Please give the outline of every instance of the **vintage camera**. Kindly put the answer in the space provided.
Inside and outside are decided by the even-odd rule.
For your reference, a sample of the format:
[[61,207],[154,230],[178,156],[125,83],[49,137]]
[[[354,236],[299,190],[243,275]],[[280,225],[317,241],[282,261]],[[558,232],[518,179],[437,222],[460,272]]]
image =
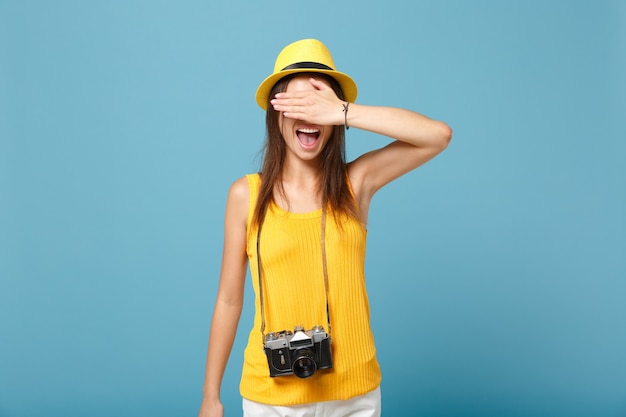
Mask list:
[[296,326],[293,332],[285,330],[278,332],[268,333],[265,337],[264,349],[267,357],[271,377],[287,375],[295,375],[301,378],[311,377],[318,369],[325,369],[332,368],[332,358],[330,345],[331,339],[322,326],[315,326],[306,332],[302,326]]

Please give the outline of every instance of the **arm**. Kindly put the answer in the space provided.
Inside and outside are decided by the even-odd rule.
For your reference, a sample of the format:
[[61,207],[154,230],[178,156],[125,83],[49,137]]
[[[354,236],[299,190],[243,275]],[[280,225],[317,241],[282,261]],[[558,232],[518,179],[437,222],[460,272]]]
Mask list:
[[350,104],[346,115],[343,110],[345,102],[341,101],[326,83],[311,78],[310,82],[316,90],[288,93],[279,93],[272,102],[275,110],[283,112],[283,116],[321,125],[343,125],[347,119],[348,126],[365,130],[395,139],[395,141],[384,147],[364,154],[351,163],[349,167],[350,178],[365,222],[371,198],[382,187],[395,179],[432,159],[448,145],[453,132],[445,123],[431,119],[413,111],[398,108],[362,105],[354,103]]
[[452,135],[452,131],[445,123],[431,119],[418,113],[406,109],[351,104],[348,113],[348,124],[352,126],[390,137],[396,140],[384,147],[365,153],[349,164],[349,174],[359,206],[363,221],[366,222],[370,202],[374,194],[385,185],[399,177],[415,169],[433,158],[447,147]]
[[376,191],[391,181],[416,168],[433,158],[448,145],[452,134],[451,130],[445,123],[431,119],[413,111],[397,108],[359,105],[352,103],[349,108],[347,117],[348,125],[396,139],[385,147],[367,153],[356,159],[350,166],[351,175],[361,179],[362,191],[371,197]]
[[249,192],[246,178],[241,178],[232,185],[228,196],[224,225],[224,244],[219,286],[210,331],[202,405],[199,413],[199,417],[223,417],[223,407],[220,400],[220,387],[226,366],[234,341],[243,303],[244,287],[247,264],[246,247],[246,227]]

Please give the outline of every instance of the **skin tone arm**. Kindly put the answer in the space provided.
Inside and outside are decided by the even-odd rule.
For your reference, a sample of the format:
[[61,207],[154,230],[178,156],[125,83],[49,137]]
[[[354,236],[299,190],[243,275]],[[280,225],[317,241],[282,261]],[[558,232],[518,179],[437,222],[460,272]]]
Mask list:
[[246,178],[241,178],[232,185],[228,195],[224,226],[224,245],[219,287],[212,320],[209,340],[203,396],[199,417],[222,417],[224,413],[223,406],[220,399],[220,388],[224,372],[234,341],[243,303],[245,279],[247,267],[246,244],[246,227],[249,196],[249,189]]
[[[351,103],[348,110],[347,119],[348,126],[365,130],[395,139],[395,141],[384,147],[367,153],[358,158],[349,165],[349,175],[361,212],[363,222],[367,222],[367,214],[372,196],[382,187],[395,179],[416,168],[433,158],[447,146],[452,136],[452,131],[445,123],[431,119],[413,111],[398,108],[375,106],[369,106]],[[344,102],[339,99],[331,88],[324,82],[311,78],[310,82],[315,90],[279,93],[271,102],[275,110],[283,112],[284,117],[291,118],[319,125],[343,125],[345,120],[343,109]]]

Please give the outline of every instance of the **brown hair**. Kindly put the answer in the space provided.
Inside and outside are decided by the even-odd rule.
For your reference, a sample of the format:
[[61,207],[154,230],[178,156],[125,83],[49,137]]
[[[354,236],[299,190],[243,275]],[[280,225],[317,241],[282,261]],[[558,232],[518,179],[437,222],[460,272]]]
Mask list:
[[[268,97],[268,103],[266,114],[266,137],[262,152],[263,156],[262,168],[260,173],[261,183],[253,218],[253,224],[262,224],[269,206],[273,199],[274,188],[284,196],[281,177],[286,151],[286,145],[280,129],[279,114],[269,102],[277,93],[286,91],[288,84],[295,77],[303,74],[297,73],[282,78],[274,85]],[[348,186],[345,151],[345,133],[344,126],[334,126],[330,137],[321,153],[320,164],[322,175],[319,187],[321,195],[323,208],[329,203],[336,216],[342,214],[350,217],[359,218],[355,200]],[[334,78],[319,73],[315,73],[310,76],[326,80],[340,99],[344,100],[343,93],[338,83]]]

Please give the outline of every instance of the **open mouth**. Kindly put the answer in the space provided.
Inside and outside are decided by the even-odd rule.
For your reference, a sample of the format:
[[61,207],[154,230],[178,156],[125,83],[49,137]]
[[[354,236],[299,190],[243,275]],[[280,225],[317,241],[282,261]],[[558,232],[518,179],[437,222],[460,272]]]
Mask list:
[[313,128],[303,128],[295,130],[297,135],[298,140],[302,147],[309,149],[315,147],[320,135],[320,130]]

